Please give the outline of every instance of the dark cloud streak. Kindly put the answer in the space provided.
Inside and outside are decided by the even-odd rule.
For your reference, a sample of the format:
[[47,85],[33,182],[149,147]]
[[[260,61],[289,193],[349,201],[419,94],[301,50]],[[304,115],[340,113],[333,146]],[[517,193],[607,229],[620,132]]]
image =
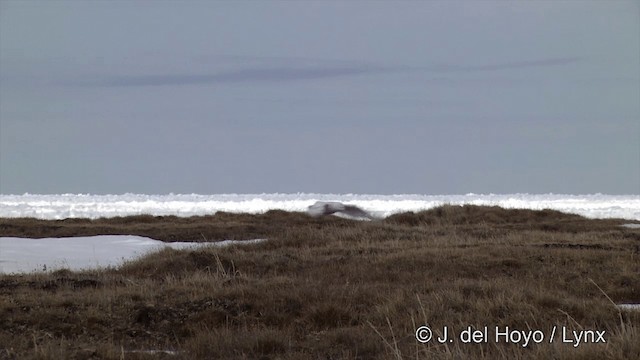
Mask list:
[[387,67],[362,64],[343,65],[339,66],[333,65],[301,66],[282,67],[248,68],[215,74],[188,74],[119,76],[102,79],[96,82],[85,84],[91,86],[119,87],[160,86],[176,86],[214,84],[247,83],[274,83],[346,77],[367,74],[376,74],[410,72],[439,73],[463,73],[506,70],[537,67],[543,67],[567,65],[578,62],[582,59],[578,57],[566,57],[562,58],[552,58],[496,64],[466,66],[449,64],[421,67]]
[[497,64],[493,64],[469,66],[447,65],[443,65],[431,68],[431,70],[443,72],[470,72],[493,71],[527,68],[556,66],[573,64],[583,60],[579,57],[566,57],[562,58],[552,58],[532,60],[528,61],[512,62]]
[[298,69],[294,68],[286,68],[246,69],[230,72],[213,74],[157,75],[133,76],[116,77],[110,78],[98,85],[119,87],[120,86],[156,86],[179,85],[191,85],[225,83],[260,82],[267,82],[271,83],[330,78],[349,76],[383,71],[385,69],[369,67],[353,67],[323,67]]

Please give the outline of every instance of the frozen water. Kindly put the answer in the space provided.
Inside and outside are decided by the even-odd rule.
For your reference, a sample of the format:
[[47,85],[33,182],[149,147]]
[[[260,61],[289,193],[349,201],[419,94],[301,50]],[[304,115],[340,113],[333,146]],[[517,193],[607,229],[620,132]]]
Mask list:
[[178,242],[168,243],[144,237],[128,235],[100,235],[102,236],[33,239],[10,237],[0,237],[0,273],[16,273],[59,269],[64,268],[72,270],[77,270],[120,265],[125,261],[165,248],[186,249],[208,246],[226,246],[236,244],[246,244],[264,241],[260,239],[240,241],[228,240],[217,242],[198,243],[188,242]]
[[274,209],[304,212],[317,201],[334,202],[357,206],[375,217],[384,217],[400,212],[425,210],[445,204],[460,205],[465,204],[499,206],[506,208],[535,209],[533,210],[551,209],[569,213],[579,214],[591,218],[619,218],[633,220],[640,220],[640,195],[569,195],[547,194],[539,195],[529,194],[481,195],[477,194],[457,195],[365,195],[343,194],[274,194],[160,195],[127,194],[121,195],[84,195],[80,194],[44,195],[23,194],[25,195],[0,195],[0,217],[31,217],[43,219],[92,218],[137,215],[142,214],[188,216],[213,214],[220,211],[238,213],[262,213]]

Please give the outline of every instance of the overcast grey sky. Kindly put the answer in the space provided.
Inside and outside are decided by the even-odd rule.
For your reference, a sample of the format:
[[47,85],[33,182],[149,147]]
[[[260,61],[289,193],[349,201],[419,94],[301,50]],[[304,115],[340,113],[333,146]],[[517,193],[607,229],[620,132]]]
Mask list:
[[0,193],[252,193],[273,192],[462,194],[467,193],[585,193],[640,194],[640,7],[637,1],[407,1],[300,1],[0,1]]

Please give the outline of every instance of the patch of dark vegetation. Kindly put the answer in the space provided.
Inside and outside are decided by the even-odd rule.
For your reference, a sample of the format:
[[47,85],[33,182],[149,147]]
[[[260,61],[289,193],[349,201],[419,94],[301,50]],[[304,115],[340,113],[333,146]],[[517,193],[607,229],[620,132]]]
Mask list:
[[578,215],[565,213],[549,209],[539,210],[517,209],[506,209],[496,206],[487,206],[465,205],[461,206],[451,205],[445,205],[436,208],[415,213],[410,212],[393,215],[385,219],[385,222],[399,225],[416,226],[470,226],[474,227],[481,226],[489,226],[493,229],[539,230],[553,232],[566,232],[575,233],[587,231],[600,231],[604,229],[611,229],[625,222],[618,219],[588,219]]
[[[0,275],[0,359],[49,359],[68,358],[135,359],[160,358],[183,359],[398,359],[428,358],[439,359],[638,358],[640,351],[640,312],[620,312],[609,302],[640,303],[640,266],[636,230],[618,227],[620,220],[592,220],[551,211],[506,210],[492,207],[446,206],[424,212],[398,214],[381,221],[359,222],[332,217],[312,218],[304,214],[273,211],[257,215],[223,213],[193,218],[140,216],[114,219],[46,221],[27,219],[0,219],[3,236],[44,236],[111,234],[135,234],[168,241],[270,238],[266,243],[226,248],[205,248],[189,251],[162,250],[116,269],[76,272],[67,270],[23,275]],[[572,330],[591,329],[607,331],[607,344],[531,344],[525,348],[518,344],[421,344],[414,339],[415,329],[425,323],[438,330],[445,325],[458,332],[469,326],[505,326],[521,330],[538,329],[548,334],[555,325]]]
[[19,286],[20,282],[10,279],[0,279],[0,292],[7,292],[7,293]]
[[489,224],[521,224],[544,223],[551,221],[556,222],[564,222],[569,221],[584,220],[584,218],[578,215],[569,214],[547,209],[538,211],[525,209],[506,209],[496,206],[487,206],[465,205],[461,206],[453,205],[445,205],[431,209],[415,213],[405,213],[393,215],[386,219],[388,222],[412,225],[426,224],[431,225],[445,223],[453,225],[464,225],[484,223]]
[[58,278],[52,279],[45,281],[32,281],[27,283],[28,286],[34,289],[39,289],[51,291],[56,291],[61,287],[65,288],[74,289],[93,288],[97,288],[102,285],[101,281],[86,278],[82,279],[72,278],[62,277],[64,278]]
[[546,243],[541,245],[546,248],[559,248],[576,249],[583,250],[581,249],[600,250],[610,250],[614,247],[600,244],[592,244],[594,245],[586,244],[581,244],[559,243]]
[[14,219],[0,218],[1,236],[29,237],[34,238],[82,236],[123,234],[145,236],[158,240],[170,242],[180,241],[206,242],[232,239],[236,240],[273,237],[285,232],[292,226],[313,226],[320,227],[329,225],[340,226],[351,226],[351,221],[334,217],[312,218],[304,213],[289,212],[276,210],[271,210],[263,214],[239,214],[219,212],[214,215],[187,217],[140,215],[136,216],[92,219],[42,220],[30,218],[20,218]]

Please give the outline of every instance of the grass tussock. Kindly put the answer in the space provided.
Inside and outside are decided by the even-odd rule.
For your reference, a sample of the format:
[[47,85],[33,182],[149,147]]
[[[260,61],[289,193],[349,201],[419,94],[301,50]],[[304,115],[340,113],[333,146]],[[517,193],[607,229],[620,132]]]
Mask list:
[[[273,211],[260,215],[228,214],[187,218],[140,216],[114,219],[46,221],[30,219],[0,219],[0,235],[38,237],[107,234],[135,234],[168,241],[270,238],[268,242],[228,248],[206,248],[193,251],[164,250],[115,269],[80,272],[66,271],[0,276],[0,359],[157,359],[409,359],[420,358],[447,359],[526,359],[549,358],[588,359],[640,359],[640,312],[621,312],[611,303],[640,303],[640,230],[619,227],[620,220],[592,220],[551,211],[507,210],[494,207],[445,206],[424,212],[398,214],[381,221],[359,222],[330,217],[315,219],[300,213]],[[474,345],[460,341],[419,343],[414,336],[417,327],[428,324],[438,337],[446,325],[456,337],[466,328],[507,327],[523,331],[540,330],[547,338],[554,327],[568,331],[605,331],[605,343],[583,343],[576,347],[560,341],[523,345],[488,340]]]

